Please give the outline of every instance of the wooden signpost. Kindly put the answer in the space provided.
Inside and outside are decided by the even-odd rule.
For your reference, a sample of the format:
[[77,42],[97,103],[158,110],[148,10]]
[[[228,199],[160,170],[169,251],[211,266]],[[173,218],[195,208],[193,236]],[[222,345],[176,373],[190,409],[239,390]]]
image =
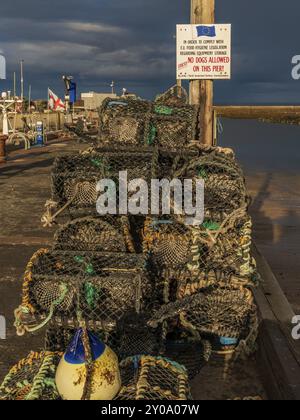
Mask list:
[[[213,80],[194,80],[190,82],[190,103],[193,104],[200,105],[200,124],[201,136],[200,140],[203,144],[212,145],[213,141]],[[191,0],[191,24],[211,24],[215,22],[215,0]]]

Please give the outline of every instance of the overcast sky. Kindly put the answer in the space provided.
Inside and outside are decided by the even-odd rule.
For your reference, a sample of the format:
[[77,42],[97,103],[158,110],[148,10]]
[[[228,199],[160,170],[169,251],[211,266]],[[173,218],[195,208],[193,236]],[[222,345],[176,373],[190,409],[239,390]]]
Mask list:
[[[118,89],[125,87],[145,97],[150,98],[175,83],[175,24],[189,22],[189,0],[42,0],[10,0],[1,3],[0,26],[0,49],[7,59],[8,81],[0,81],[1,90],[12,86],[12,71],[19,71],[18,62],[22,57],[25,61],[25,85],[32,84],[34,97],[46,97],[48,85],[59,93],[63,94],[62,74],[73,74],[78,82],[80,91],[109,91],[109,83],[114,79]],[[300,53],[299,32],[300,0],[286,0],[283,8],[280,2],[272,0],[216,0],[216,18],[218,23],[233,23],[233,67],[232,80],[216,82],[215,103],[300,103],[300,81],[294,81],[291,76],[291,58]]]

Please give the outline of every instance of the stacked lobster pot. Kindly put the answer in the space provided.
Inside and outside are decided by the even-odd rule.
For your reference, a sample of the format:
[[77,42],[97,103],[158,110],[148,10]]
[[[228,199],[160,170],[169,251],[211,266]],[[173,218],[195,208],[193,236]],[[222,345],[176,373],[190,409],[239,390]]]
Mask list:
[[150,271],[156,279],[156,292],[161,305],[149,323],[154,327],[161,326],[166,338],[174,336],[195,341],[206,339],[212,344],[212,349],[218,354],[249,353],[254,350],[258,329],[257,313],[252,291],[258,280],[255,262],[251,255],[252,235],[252,223],[248,211],[248,201],[243,173],[236,161],[233,152],[229,149],[197,146],[197,150],[175,151],[162,151],[159,157],[162,176],[172,179],[189,180],[195,185],[197,180],[204,180],[204,221],[200,224],[187,223],[187,215],[177,215],[147,218],[144,227],[144,251],[149,257]]
[[[62,396],[55,386],[56,375],[63,353],[67,354],[82,342],[87,360],[86,383],[82,398],[93,397],[91,370],[92,340],[100,339],[112,348],[119,357],[122,386],[117,398],[123,399],[186,399],[190,397],[187,368],[159,356],[162,333],[148,325],[154,306],[153,300],[155,283],[148,273],[146,257],[142,252],[142,236],[144,218],[118,214],[99,214],[97,203],[100,196],[99,181],[110,179],[118,183],[119,172],[126,171],[127,183],[138,178],[150,185],[151,179],[157,177],[158,149],[154,145],[158,130],[154,128],[154,123],[159,127],[164,116],[175,123],[175,119],[170,116],[168,107],[156,107],[151,103],[128,100],[129,115],[136,105],[144,118],[150,108],[149,120],[135,132],[137,138],[146,137],[146,124],[149,131],[145,147],[134,148],[134,142],[126,141],[125,128],[120,129],[119,134],[124,137],[121,144],[117,140],[102,142],[100,138],[98,146],[75,155],[68,155],[56,160],[52,172],[52,197],[46,204],[46,211],[42,218],[42,223],[46,228],[59,223],[51,249],[39,249],[28,262],[23,282],[22,302],[15,312],[15,325],[19,336],[45,330],[45,350],[41,353],[32,353],[11,370],[0,388],[0,399],[58,399]],[[148,390],[139,388],[140,378],[148,383]],[[117,187],[115,200],[119,202],[121,189]],[[108,103],[109,110],[120,105]],[[135,125],[130,121],[129,130],[135,130]],[[144,355],[137,364],[136,355]],[[198,362],[204,364],[204,357]],[[118,132],[114,131],[113,138]]]
[[[251,256],[251,220],[247,213],[248,200],[242,172],[231,150],[201,146],[193,140],[199,137],[198,118],[199,108],[187,105],[187,96],[183,89],[174,88],[152,102],[128,98],[106,99],[100,110],[99,122],[100,130],[97,144],[83,152],[58,158],[55,162],[52,173],[52,198],[47,202],[42,221],[45,228],[59,223],[52,248],[37,251],[28,264],[23,281],[22,303],[15,312],[17,334],[22,335],[45,329],[45,352],[33,353],[13,368],[0,388],[0,399],[56,399],[61,397],[54,387],[46,385],[52,383],[59,359],[81,328],[83,332],[84,353],[92,354],[86,343],[90,334],[100,339],[112,348],[119,357],[122,385],[117,399],[190,399],[188,379],[196,375],[209,360],[213,351],[253,350],[257,330],[257,317],[251,289],[256,283],[255,264]],[[102,214],[98,206],[102,190],[99,182],[106,180],[115,181],[114,197],[106,190],[106,200],[118,204],[121,198],[120,173],[126,171],[127,183],[141,178],[150,187],[152,179],[205,181],[205,208],[204,221],[199,225],[186,223],[186,214],[164,214],[162,209],[155,215],[149,213],[131,215],[119,210],[110,214]],[[15,383],[19,377],[23,386],[16,390]]]
[[[209,340],[215,350],[238,354],[241,349],[249,351],[253,350],[258,326],[256,310],[251,289],[257,284],[258,279],[255,262],[251,255],[252,235],[252,222],[248,212],[249,200],[246,191],[244,176],[232,150],[213,147],[203,147],[193,140],[199,136],[198,109],[187,105],[183,90],[178,88],[160,96],[152,104],[142,101],[139,107],[139,101],[108,100],[103,104],[100,114],[100,140],[103,144],[113,142],[142,148],[146,146],[158,148],[155,173],[160,180],[191,180],[194,187],[198,179],[202,181],[205,189],[204,220],[200,226],[187,225],[185,215],[165,215],[153,216],[149,211],[149,216],[144,218],[142,229],[140,220],[134,227],[142,233],[134,237],[142,241],[142,248],[148,262],[148,272],[155,285],[153,300],[153,304],[157,312],[147,324],[162,328],[162,339],[166,353],[171,346],[177,349],[176,355],[187,351],[177,351],[181,342],[185,346]],[[200,313],[193,309],[193,314],[197,314],[195,322],[184,322],[182,313],[187,306],[193,307],[194,298]],[[193,203],[197,202],[193,196]],[[191,353],[195,354],[194,348]]]
[[[130,218],[126,215],[99,215],[95,204],[100,194],[97,189],[98,182],[104,179],[117,180],[120,172],[127,170],[128,182],[139,177],[149,183],[152,176],[154,153],[151,151],[137,152],[110,148],[95,149],[76,155],[67,155],[55,161],[52,173],[52,199],[46,203],[46,211],[42,219],[45,226],[50,226],[58,221],[63,222],[56,231],[52,249],[40,250],[32,257],[27,267],[23,284],[22,303],[15,313],[17,331],[19,335],[29,332],[34,332],[46,327],[46,351],[64,351],[77,329],[84,324],[88,330],[96,333],[121,356],[132,356],[143,351],[148,354],[157,352],[158,344],[152,331],[140,317],[152,304],[153,283],[145,268],[146,264],[145,255],[136,253],[137,244],[132,230]],[[140,340],[128,339],[128,331],[131,327],[133,333],[140,329]],[[119,200],[119,191],[117,187],[115,200]],[[137,345],[139,341],[141,348]]]
[[[120,375],[122,385],[118,394],[115,399],[120,400],[190,400],[191,398],[188,376],[186,369],[173,361],[160,357],[138,355],[138,356],[126,358],[120,362]],[[28,356],[12,368],[0,386],[0,400],[20,400],[24,401],[43,400],[62,400],[55,384],[55,373],[57,370],[62,353],[58,352],[31,352]]]
[[108,144],[117,144],[138,149],[145,147],[158,146],[166,150],[173,149],[181,149],[188,146],[197,136],[197,127],[198,109],[194,106],[186,105],[187,99],[186,93],[183,89],[173,88],[165,94],[158,97],[155,102],[131,99],[105,100],[100,110],[100,121],[99,142],[101,145]]

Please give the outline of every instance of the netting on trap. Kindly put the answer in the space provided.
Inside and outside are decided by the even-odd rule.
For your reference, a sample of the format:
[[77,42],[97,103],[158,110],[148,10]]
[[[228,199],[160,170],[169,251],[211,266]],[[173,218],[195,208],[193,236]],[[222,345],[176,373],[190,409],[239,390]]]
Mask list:
[[96,145],[97,141],[96,136],[92,135],[86,130],[84,122],[82,119],[79,119],[75,125],[71,124],[64,124],[65,134],[70,133],[73,137],[78,138],[79,143],[85,143],[93,145]]
[[180,337],[175,338],[177,339],[166,338],[165,344],[163,352],[162,351],[163,356],[185,367],[188,373],[189,379],[192,379],[200,373],[203,368],[209,361],[211,357],[212,353],[212,347],[210,342],[206,340],[198,341],[200,340],[194,341],[190,340],[188,336],[184,337],[183,333]]
[[43,352],[39,353],[31,352],[28,357],[22,360],[10,370],[0,387],[0,400],[59,400],[60,398],[55,385],[55,375],[56,369],[62,355],[62,353]]
[[134,145],[143,145],[144,143],[145,132],[149,131],[149,121],[152,110],[152,103],[148,101],[128,98],[114,99],[107,98],[103,103],[99,111],[99,141],[104,144],[107,143],[118,143],[131,146]]
[[[78,330],[76,328],[68,327],[64,324],[62,322],[58,321],[57,325],[51,327],[46,329],[44,343],[44,347],[46,351],[53,352],[65,352],[74,338],[75,335]],[[112,331],[104,330],[94,325],[93,322],[86,322],[85,324],[89,331],[96,335],[103,342],[116,352],[117,352],[119,344],[119,340],[115,332],[116,331]]]
[[174,107],[184,106],[188,104],[189,102],[189,97],[187,92],[182,86],[174,85],[169,89],[165,92],[156,96],[155,100],[155,104],[159,104],[169,106],[176,106]]
[[108,216],[98,217],[98,218],[89,216],[71,221],[64,225],[59,227],[55,234],[53,249],[61,251],[82,251],[105,252],[117,252],[122,253],[135,251],[133,238],[130,231],[130,224],[128,219],[126,216],[122,217],[106,215]]
[[174,171],[173,178],[193,180],[194,186],[197,180],[204,180],[205,190],[205,219],[217,222],[221,222],[231,213],[246,205],[248,200],[244,176],[242,171],[236,160],[230,156],[214,151],[210,153],[196,158]]
[[107,194],[113,194],[112,199],[119,199],[119,178],[120,172],[126,172],[126,181],[129,182],[139,178],[149,183],[153,176],[152,172],[156,166],[154,164],[156,156],[153,150],[145,151],[121,151],[113,148],[101,151],[93,149],[87,153],[75,155],[67,155],[56,159],[52,171],[52,199],[46,203],[46,212],[41,220],[45,226],[51,226],[57,217],[68,210],[72,217],[80,217],[97,214],[96,203],[101,193],[97,190],[97,185],[100,181],[109,179],[115,183],[115,187],[111,184]]
[[229,274],[219,270],[202,271],[198,272],[192,272],[187,268],[176,269],[166,268],[157,269],[149,260],[148,265],[148,269],[154,285],[155,307],[157,308],[158,304],[164,304],[177,301],[200,292],[208,287],[256,287],[261,279],[255,274],[250,276],[243,277],[233,274]]
[[187,105],[179,107],[173,107],[165,105],[155,104],[154,105],[153,113],[150,119],[150,131],[148,135],[148,143],[151,145],[157,145],[162,148],[167,149],[179,149],[188,146],[196,137],[198,108],[193,106]]
[[168,179],[173,176],[173,174],[179,167],[183,167],[187,162],[199,156],[199,150],[191,147],[187,148],[183,148],[178,150],[171,150],[159,149],[158,162],[158,173],[160,179]]
[[177,363],[167,359],[159,357],[145,356],[137,356],[125,359],[121,363],[121,369],[122,387],[116,400],[187,400],[191,398],[188,376],[186,369]]
[[[138,355],[123,360],[120,364],[120,372],[122,380],[122,387],[115,400],[184,400],[191,399],[190,391],[187,373],[185,368],[175,362],[161,357],[143,356]],[[22,360],[12,368],[0,386],[0,400],[18,400],[22,401],[27,400],[35,401],[40,400],[62,400],[58,392],[55,380],[56,371],[63,353],[57,352],[31,352],[28,357]]]
[[258,332],[258,319],[257,310],[251,290],[243,287],[223,286],[218,285],[209,287],[175,302],[170,303],[163,306],[157,311],[149,322],[150,326],[156,327],[163,323],[165,331],[169,334],[174,330],[186,331],[193,335],[195,340],[208,339],[212,342],[215,349],[219,351],[230,349],[238,351],[242,350],[247,353],[251,353],[254,350]]
[[186,146],[196,138],[198,111],[198,107],[184,104],[178,100],[178,96],[174,96],[173,102],[169,99],[165,101],[161,99],[156,102],[147,102],[143,100],[122,98],[115,100],[107,99],[100,109],[100,136],[99,140],[101,144],[115,144],[143,146],[151,146],[156,145],[163,148],[168,148],[177,149]]
[[[93,325],[93,322],[86,322],[87,329],[94,333],[97,337],[114,350],[120,359],[136,355],[154,355],[159,354],[161,343],[160,339],[161,333],[151,328],[147,325],[146,318],[142,315],[132,313],[120,320],[112,331],[102,329]],[[46,332],[45,343],[45,349],[48,351],[65,351],[76,333],[76,329],[56,326],[57,327],[48,328]]]
[[205,220],[212,220],[216,222],[221,222],[231,213],[248,204],[248,199],[243,171],[236,161],[235,156],[231,149],[227,149],[212,147],[208,147],[193,143],[190,148],[185,148],[175,152],[163,150],[160,150],[158,158],[159,177],[171,180],[178,179],[184,184],[185,180],[193,180],[193,205],[196,206],[196,181],[204,181],[205,211]]
[[128,313],[134,310],[138,313],[147,305],[152,292],[152,285],[144,270],[144,258],[135,254],[68,252],[41,250],[36,253],[28,264],[23,283],[22,304],[15,312],[17,333],[21,335],[27,332],[33,332],[47,325],[64,325],[76,328],[80,326],[81,321],[90,322],[102,329],[110,331],[115,327],[117,321]]
[[243,283],[253,284],[253,280],[255,273],[255,262],[251,255],[252,233],[252,222],[245,209],[240,209],[229,216],[222,224],[211,221],[206,221],[200,226],[190,226],[173,218],[147,218],[144,227],[144,240],[143,245],[144,253],[149,255],[150,270],[156,278],[156,289],[158,293],[162,293],[164,302],[173,301],[187,294],[189,288],[199,289],[208,282],[217,284],[227,278],[229,282],[239,280]]
[[[119,321],[116,328],[112,331],[105,330],[95,327],[92,322],[87,322],[86,325],[89,331],[93,332],[99,339],[112,348],[119,358],[119,360],[136,355],[155,356],[159,354],[172,360],[186,367],[189,377],[192,378],[198,374],[211,357],[212,349],[209,341],[205,340],[201,341],[192,340],[191,335],[180,331],[165,337],[162,328],[153,329],[148,324],[149,316],[132,314]],[[64,352],[72,340],[76,332],[76,329],[56,325],[56,327],[48,328],[46,332],[45,341],[45,350],[49,351]]]

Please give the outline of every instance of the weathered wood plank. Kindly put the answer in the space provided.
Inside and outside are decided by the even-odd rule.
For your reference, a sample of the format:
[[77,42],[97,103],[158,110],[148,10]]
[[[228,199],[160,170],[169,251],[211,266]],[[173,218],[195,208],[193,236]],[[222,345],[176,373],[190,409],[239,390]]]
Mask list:
[[236,119],[257,119],[268,120],[276,122],[288,122],[296,124],[300,123],[300,106],[214,106],[213,108],[219,117],[229,118]]
[[262,278],[262,284],[255,293],[256,300],[259,310],[261,321],[259,340],[258,362],[260,366],[265,386],[271,400],[300,400],[300,342],[293,340],[291,335],[292,327],[292,320],[294,313],[279,284],[262,254],[255,247],[254,254],[258,264],[258,268]]

